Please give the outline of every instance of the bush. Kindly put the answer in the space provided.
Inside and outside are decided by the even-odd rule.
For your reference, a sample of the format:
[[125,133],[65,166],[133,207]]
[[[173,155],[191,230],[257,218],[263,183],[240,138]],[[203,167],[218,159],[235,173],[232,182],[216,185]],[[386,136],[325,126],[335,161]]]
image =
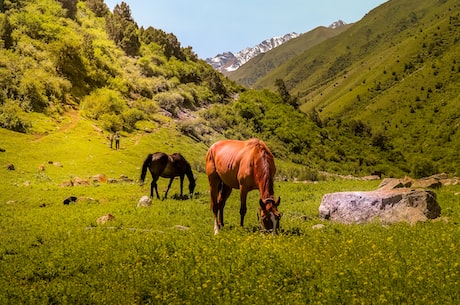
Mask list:
[[19,132],[26,133],[27,129],[31,127],[31,124],[21,118],[22,109],[18,105],[11,101],[7,101],[6,103],[0,106],[0,127]]
[[176,92],[172,92],[168,91],[169,92],[163,92],[158,94],[154,97],[158,102],[161,108],[168,112],[173,116],[177,116],[178,109],[179,107],[178,106],[182,105],[184,101],[184,97],[180,94]]
[[129,131],[135,129],[135,126],[137,122],[142,120],[146,118],[145,117],[144,113],[140,110],[135,108],[131,108],[124,112],[123,112],[122,116],[124,123],[124,128],[128,130]]
[[157,113],[160,109],[160,108],[157,102],[153,100],[145,98],[140,98],[133,103],[133,107],[140,110],[141,111],[145,114],[153,114]]
[[412,174],[414,178],[421,178],[430,176],[436,173],[437,172],[436,167],[433,162],[424,158],[419,158],[414,161],[412,170]]
[[122,130],[124,125],[123,119],[119,116],[114,114],[107,113],[103,113],[99,119],[99,120],[103,129],[112,132]]
[[81,107],[83,114],[88,117],[96,120],[100,118],[105,114],[118,115],[122,113],[127,106],[120,93],[107,88],[99,89],[94,91],[83,100]]

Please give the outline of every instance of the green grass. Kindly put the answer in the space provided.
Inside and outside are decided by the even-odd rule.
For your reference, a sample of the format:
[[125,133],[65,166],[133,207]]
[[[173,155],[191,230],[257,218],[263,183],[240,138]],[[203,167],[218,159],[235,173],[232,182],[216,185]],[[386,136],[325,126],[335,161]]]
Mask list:
[[[172,129],[162,129],[150,134],[123,135],[120,151],[111,150],[104,134],[99,133],[88,120],[80,119],[71,127],[61,129],[42,137],[0,130],[0,147],[6,150],[0,156],[0,304],[249,304],[277,302],[282,299],[285,304],[456,304],[460,301],[458,288],[460,281],[460,229],[460,186],[444,187],[437,192],[442,211],[441,219],[411,226],[405,223],[383,226],[377,223],[362,225],[335,224],[318,218],[318,208],[323,195],[329,192],[376,189],[379,181],[370,182],[342,180],[313,183],[276,182],[275,194],[282,197],[280,209],[283,213],[281,234],[274,236],[259,233],[256,218],[258,192],[251,192],[248,199],[248,211],[244,228],[239,227],[239,192],[233,191],[225,209],[225,227],[214,237],[207,181],[203,168],[206,146],[179,135]],[[122,174],[137,180],[144,157],[152,151],[182,152],[194,166],[197,183],[197,195],[191,200],[154,200],[149,208],[136,208],[139,198],[149,193],[149,181],[142,187],[136,183],[98,184],[87,186],[61,187],[62,181],[76,176],[84,178],[102,173],[115,178]],[[64,206],[63,200],[71,195],[79,197],[90,197],[94,199]],[[103,225],[95,223],[97,218],[109,213],[115,216],[115,220]],[[179,182],[175,180],[169,197],[179,193]],[[159,188],[163,193],[169,181],[160,178]],[[12,162],[17,169],[11,172],[2,166]],[[46,164],[49,160],[63,163],[62,167]],[[37,170],[40,163],[45,163],[45,171]],[[314,229],[316,224],[324,224],[323,229]]]

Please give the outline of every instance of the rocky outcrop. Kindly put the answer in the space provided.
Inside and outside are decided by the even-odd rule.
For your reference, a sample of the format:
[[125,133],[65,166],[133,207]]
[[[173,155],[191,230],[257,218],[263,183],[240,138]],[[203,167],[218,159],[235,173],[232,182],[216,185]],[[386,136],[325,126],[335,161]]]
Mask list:
[[384,223],[392,223],[405,221],[411,224],[429,219],[433,219],[439,217],[441,213],[441,208],[438,203],[435,192],[424,188],[436,188],[443,184],[439,180],[434,178],[415,180],[406,177],[402,179],[384,179],[377,190],[373,191],[359,192],[344,192],[332,193],[324,195],[319,209],[319,213],[321,218],[335,221],[343,223],[365,223],[371,221],[378,220]]
[[324,195],[319,210],[320,217],[343,223],[364,223],[375,220],[379,220],[384,223],[392,223],[405,221],[412,224],[429,219],[440,217],[441,209],[436,199],[436,195],[433,191],[420,189],[401,188],[390,190],[380,190],[364,192],[345,192],[333,193]]

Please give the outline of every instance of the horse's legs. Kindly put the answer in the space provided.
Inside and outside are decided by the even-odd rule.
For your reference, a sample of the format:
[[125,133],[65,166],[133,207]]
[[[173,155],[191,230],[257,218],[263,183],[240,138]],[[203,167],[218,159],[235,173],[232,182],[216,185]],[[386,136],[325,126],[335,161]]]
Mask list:
[[219,230],[219,223],[218,221],[220,208],[219,210],[218,196],[219,198],[219,185],[222,183],[217,173],[215,172],[212,174],[208,174],[208,178],[210,186],[211,208],[213,212],[214,224],[214,234],[217,234]]
[[183,189],[184,175],[180,175],[180,198],[182,198],[183,194]]
[[232,188],[229,187],[222,183],[221,187],[222,187],[219,193],[218,203],[219,213],[219,220],[218,224],[222,227],[224,226],[224,213],[223,213],[226,201],[230,195],[232,191]]
[[240,210],[240,225],[243,226],[244,224],[244,218],[247,211],[247,204],[246,206],[247,195],[248,191],[245,189],[241,187],[240,188],[240,203],[241,201]]
[[163,199],[163,200],[167,198],[167,195],[170,188],[174,179],[174,177],[170,178],[170,179],[167,189],[165,193],[165,195]]
[[152,180],[150,190],[150,197],[153,198],[153,191],[155,186],[155,182],[156,181]]
[[157,184],[158,177],[153,177],[153,179],[151,185],[151,193],[150,195],[152,199],[153,197],[153,190],[154,188],[157,196],[157,199],[161,199],[160,198],[158,191]]

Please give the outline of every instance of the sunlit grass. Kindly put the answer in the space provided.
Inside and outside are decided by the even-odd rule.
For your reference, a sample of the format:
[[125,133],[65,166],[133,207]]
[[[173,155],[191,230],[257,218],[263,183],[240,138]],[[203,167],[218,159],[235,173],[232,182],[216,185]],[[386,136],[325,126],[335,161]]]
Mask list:
[[[142,188],[137,182],[141,164],[147,153],[157,151],[173,152],[178,151],[188,155],[195,168],[202,169],[206,147],[164,130],[147,135],[140,134],[122,138],[122,150],[111,150],[104,136],[94,130],[90,122],[80,121],[73,132],[62,131],[38,140],[34,137],[1,130],[0,147],[6,150],[0,154],[0,304],[203,304],[247,304],[279,302],[294,304],[456,304],[459,300],[460,269],[459,258],[460,186],[446,187],[436,191],[442,210],[441,219],[413,225],[404,223],[384,226],[378,223],[363,225],[343,225],[321,220],[318,215],[318,207],[324,194],[337,191],[370,190],[377,188],[379,181],[370,182],[342,180],[313,183],[275,182],[275,196],[281,196],[281,233],[277,236],[261,234],[258,230],[257,209],[258,194],[254,191],[248,195],[248,209],[244,228],[239,227],[239,194],[235,190],[228,200],[225,210],[225,227],[214,237],[207,179],[203,171],[195,170],[197,181],[196,197],[188,200],[173,200],[179,192],[179,181],[174,181],[169,200],[154,200],[149,208],[136,208],[140,196],[149,194],[150,176]],[[127,183],[92,183],[88,186],[62,187],[62,181],[78,175],[84,178],[98,174],[116,178],[123,173],[134,180]],[[65,205],[62,201],[70,195],[94,199]],[[109,213],[116,219],[105,224],[97,224],[96,219]],[[46,164],[43,172],[37,166],[46,160],[59,161],[62,167]],[[164,194],[168,180],[161,178],[158,189]],[[9,171],[2,165],[13,163],[17,170]]]

